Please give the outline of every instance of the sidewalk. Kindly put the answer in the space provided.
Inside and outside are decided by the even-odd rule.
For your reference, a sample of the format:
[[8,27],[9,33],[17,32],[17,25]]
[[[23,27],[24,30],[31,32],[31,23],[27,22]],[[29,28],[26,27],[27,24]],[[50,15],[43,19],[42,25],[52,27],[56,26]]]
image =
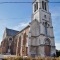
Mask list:
[[1,58],[4,58],[4,55],[0,54],[0,59],[1,60]]
[[0,60],[4,59],[2,58],[12,57],[16,57],[16,55],[4,55],[0,54]]

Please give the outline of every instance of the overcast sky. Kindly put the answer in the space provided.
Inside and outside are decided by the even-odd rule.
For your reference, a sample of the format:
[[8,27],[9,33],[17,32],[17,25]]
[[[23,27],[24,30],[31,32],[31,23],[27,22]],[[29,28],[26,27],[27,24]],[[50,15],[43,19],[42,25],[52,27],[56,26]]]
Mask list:
[[[32,12],[32,4],[29,3],[25,4],[27,3],[23,4],[25,3],[21,3],[17,4],[0,4],[0,42],[2,39],[2,37],[5,27],[7,27],[11,29],[19,30],[19,31],[27,25],[28,25],[31,20]],[[49,3],[49,9],[51,13],[52,19],[52,23],[54,28],[54,32],[56,47],[58,49],[60,49],[60,3]],[[26,1],[30,2],[28,1],[32,2],[34,0],[0,0],[0,2],[21,2],[21,1],[25,2],[23,1],[28,2]],[[54,1],[52,2],[59,2],[59,0],[49,0],[50,2]]]

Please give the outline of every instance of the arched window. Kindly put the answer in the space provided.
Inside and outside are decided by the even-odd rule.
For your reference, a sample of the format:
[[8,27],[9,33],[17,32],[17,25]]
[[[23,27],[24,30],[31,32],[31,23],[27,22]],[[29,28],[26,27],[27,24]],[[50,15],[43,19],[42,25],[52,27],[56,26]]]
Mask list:
[[34,13],[36,10],[36,4],[34,4]]
[[50,41],[47,37],[45,40],[45,45],[50,45]]
[[45,3],[45,10],[47,10],[46,1]]
[[20,53],[21,47],[21,35],[19,38],[17,50],[17,55],[18,55],[22,54]]
[[23,38],[23,45],[27,44],[26,43],[26,33],[24,33]]
[[45,22],[45,34],[47,37],[47,22]]
[[34,13],[37,9],[38,11],[38,3],[37,1],[34,5]]
[[36,10],[38,10],[38,2],[36,2]]
[[42,1],[42,9],[47,10],[47,7],[46,2]]
[[12,41],[12,38],[9,38],[9,41]]
[[19,38],[19,43],[21,47],[21,35]]
[[44,1],[42,1],[42,7],[44,10]]
[[9,38],[9,46],[11,46],[12,42],[12,38]]

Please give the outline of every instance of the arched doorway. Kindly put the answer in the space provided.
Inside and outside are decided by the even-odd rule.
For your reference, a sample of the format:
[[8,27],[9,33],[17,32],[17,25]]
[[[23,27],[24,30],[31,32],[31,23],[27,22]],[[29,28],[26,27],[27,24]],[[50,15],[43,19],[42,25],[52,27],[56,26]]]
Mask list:
[[47,37],[47,39],[45,39],[45,56],[50,56],[51,50],[50,41]]

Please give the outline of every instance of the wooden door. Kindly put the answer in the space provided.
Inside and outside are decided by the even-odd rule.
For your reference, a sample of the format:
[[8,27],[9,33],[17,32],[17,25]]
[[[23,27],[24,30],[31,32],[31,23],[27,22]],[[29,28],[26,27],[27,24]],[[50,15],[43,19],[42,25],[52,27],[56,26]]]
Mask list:
[[45,54],[46,56],[50,56],[51,48],[49,45],[46,45],[45,48]]

